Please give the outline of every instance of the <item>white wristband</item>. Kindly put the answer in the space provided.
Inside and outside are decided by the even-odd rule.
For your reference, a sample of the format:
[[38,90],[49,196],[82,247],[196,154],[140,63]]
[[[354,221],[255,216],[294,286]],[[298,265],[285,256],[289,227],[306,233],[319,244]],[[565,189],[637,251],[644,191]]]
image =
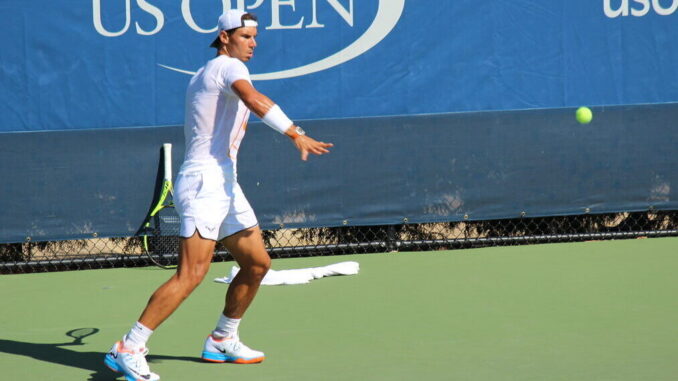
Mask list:
[[278,105],[274,105],[274,106],[270,108],[268,112],[261,118],[264,123],[275,130],[276,130],[283,134],[294,124],[285,114]]

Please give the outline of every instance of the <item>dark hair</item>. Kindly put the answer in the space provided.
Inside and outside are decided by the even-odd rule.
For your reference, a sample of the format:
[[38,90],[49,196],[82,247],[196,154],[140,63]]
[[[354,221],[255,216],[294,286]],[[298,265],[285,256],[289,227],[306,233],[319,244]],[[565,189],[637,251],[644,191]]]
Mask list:
[[[256,15],[252,13],[246,13],[241,16],[241,23],[244,23],[245,20],[251,20],[256,21],[258,20]],[[218,51],[221,47],[221,41],[219,35],[217,35],[217,36],[210,46],[216,48]],[[241,27],[239,27],[231,29],[225,31],[229,36],[233,34],[236,30],[240,28]]]

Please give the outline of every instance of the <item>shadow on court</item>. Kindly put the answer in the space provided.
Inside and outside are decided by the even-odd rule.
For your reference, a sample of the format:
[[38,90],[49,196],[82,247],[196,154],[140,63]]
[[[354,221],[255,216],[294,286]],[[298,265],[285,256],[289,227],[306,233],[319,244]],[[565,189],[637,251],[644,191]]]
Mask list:
[[[60,365],[88,370],[93,372],[88,379],[90,381],[101,381],[114,379],[122,374],[113,372],[105,366],[103,361],[106,352],[82,352],[69,349],[69,347],[85,345],[82,341],[84,337],[90,336],[97,333],[100,330],[96,328],[82,328],[73,330],[67,332],[66,335],[75,339],[73,341],[65,343],[34,343],[0,339],[0,353],[5,353],[30,357],[36,360]],[[161,360],[176,360],[181,361],[202,362],[198,357],[185,357],[154,355],[150,355],[146,357],[149,363]]]

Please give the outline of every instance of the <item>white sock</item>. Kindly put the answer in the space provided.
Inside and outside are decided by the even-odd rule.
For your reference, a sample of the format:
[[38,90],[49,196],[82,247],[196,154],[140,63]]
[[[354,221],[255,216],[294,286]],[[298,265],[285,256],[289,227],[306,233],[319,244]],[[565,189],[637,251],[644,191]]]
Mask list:
[[238,329],[241,319],[235,319],[229,318],[222,314],[219,319],[216,327],[212,332],[212,336],[218,339],[223,338],[229,338],[238,336]]
[[136,322],[129,332],[124,337],[123,345],[128,348],[136,348],[145,347],[148,340],[153,332],[153,331],[139,322]]

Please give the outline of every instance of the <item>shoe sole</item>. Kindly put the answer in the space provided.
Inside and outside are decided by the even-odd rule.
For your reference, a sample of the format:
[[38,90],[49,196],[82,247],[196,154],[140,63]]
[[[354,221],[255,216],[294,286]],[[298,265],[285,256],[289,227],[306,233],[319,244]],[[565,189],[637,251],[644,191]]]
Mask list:
[[127,381],[146,381],[148,380],[138,379],[136,378],[123,372],[118,365],[115,360],[110,357],[112,356],[106,355],[105,358],[104,362],[107,367],[114,372],[118,373],[122,373]]
[[217,363],[224,363],[247,364],[254,364],[264,362],[265,356],[248,359],[244,358],[237,357],[227,356],[221,353],[203,352],[202,353],[201,359],[208,362]]

